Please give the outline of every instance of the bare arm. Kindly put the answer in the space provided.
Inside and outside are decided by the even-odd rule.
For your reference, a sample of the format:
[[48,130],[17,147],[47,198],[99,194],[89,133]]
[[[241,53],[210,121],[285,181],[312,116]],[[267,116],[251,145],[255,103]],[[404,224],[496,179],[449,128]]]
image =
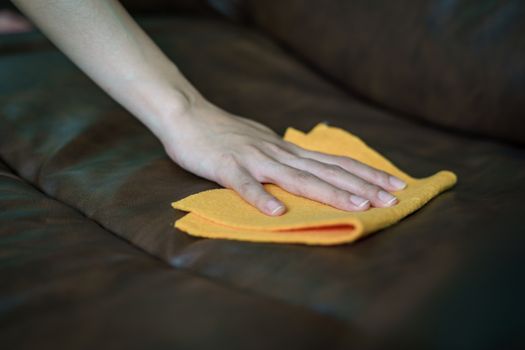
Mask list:
[[16,5],[79,67],[104,90],[148,127],[159,139],[172,159],[187,170],[237,191],[245,200],[268,215],[281,215],[285,210],[284,205],[264,190],[261,183],[272,182],[293,193],[346,210],[366,210],[371,204],[378,207],[394,205],[397,200],[387,192],[403,188],[388,174],[348,158],[308,151],[283,140],[272,130],[254,121],[231,114],[208,102],[190,83],[128,14],[117,0],[12,0]]
[[112,97],[138,118],[158,136],[163,123],[170,122],[172,117],[181,117],[183,113],[177,113],[188,107],[189,99],[200,98],[199,94],[181,74],[176,67],[161,51],[129,15],[118,1],[104,0],[48,0],[44,1],[26,0],[14,0],[15,5],[33,20],[44,33],[81,69]]

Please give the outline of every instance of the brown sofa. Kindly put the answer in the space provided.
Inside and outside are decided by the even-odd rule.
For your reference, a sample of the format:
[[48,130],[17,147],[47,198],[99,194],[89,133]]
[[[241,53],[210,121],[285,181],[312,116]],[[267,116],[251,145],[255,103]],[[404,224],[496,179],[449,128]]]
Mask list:
[[[157,139],[138,121],[109,98],[38,32],[0,37],[0,343],[3,349],[197,349],[201,348],[254,349],[523,349],[524,281],[525,114],[525,4],[519,0],[500,2],[411,0],[243,1],[182,2],[185,10],[140,17],[145,29],[206,97],[227,110],[262,122],[282,134],[288,125],[306,131],[321,121],[352,131],[413,176],[423,177],[445,168],[457,173],[457,185],[396,225],[354,244],[331,247],[263,244],[194,238],[174,229],[173,222],[185,214],[172,209],[169,203],[217,185],[187,172],[168,159]],[[130,9],[150,9],[139,2],[129,2]]]

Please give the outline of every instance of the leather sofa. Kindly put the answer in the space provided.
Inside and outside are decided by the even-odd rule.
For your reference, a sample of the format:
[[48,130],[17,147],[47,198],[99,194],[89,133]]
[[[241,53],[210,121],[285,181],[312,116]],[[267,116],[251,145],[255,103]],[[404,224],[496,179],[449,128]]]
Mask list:
[[[38,32],[0,36],[0,344],[3,349],[191,349],[196,348],[259,349],[523,349],[524,282],[525,112],[525,7],[522,1],[369,1],[247,0],[198,2],[183,1],[184,11],[163,12],[139,18],[145,29],[207,98],[229,111],[262,122],[282,134],[289,125],[307,132],[320,121],[351,131],[411,175],[420,178],[446,168],[458,174],[457,185],[399,223],[353,244],[330,247],[268,244],[194,238],[173,228],[173,222],[185,214],[172,209],[170,203],[194,193],[220,186],[185,171],[168,159],[157,139],[131,115],[101,91]],[[129,1],[130,9],[151,9],[142,2]]]

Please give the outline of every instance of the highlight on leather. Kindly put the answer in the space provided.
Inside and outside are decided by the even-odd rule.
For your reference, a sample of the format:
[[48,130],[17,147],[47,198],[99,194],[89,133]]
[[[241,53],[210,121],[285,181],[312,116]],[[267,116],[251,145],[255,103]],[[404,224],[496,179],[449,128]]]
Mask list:
[[437,195],[455,185],[458,177],[451,171],[442,170],[431,176],[419,179],[411,177],[366,144],[358,137],[342,129],[320,123],[307,134],[290,127],[286,131],[284,139],[304,148],[327,153],[351,157],[374,167],[388,172],[405,181],[408,185],[405,189],[394,192],[398,199],[398,204],[392,207],[382,208],[373,207],[361,212],[351,212],[338,209],[322,203],[292,194],[273,184],[264,184],[266,190],[283,202],[288,209],[283,215],[274,217],[265,215],[244,200],[233,190],[224,188],[205,191],[192,195],[171,204],[173,208],[189,212],[185,216],[175,222],[174,226],[181,231],[196,237],[239,240],[255,242],[288,243],[315,245],[332,245],[349,243],[394,224],[420,208]]

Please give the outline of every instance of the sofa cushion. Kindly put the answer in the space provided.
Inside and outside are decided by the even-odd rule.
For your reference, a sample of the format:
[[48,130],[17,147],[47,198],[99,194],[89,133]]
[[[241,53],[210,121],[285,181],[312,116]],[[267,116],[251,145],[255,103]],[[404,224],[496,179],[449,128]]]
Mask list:
[[[401,222],[356,244],[327,248],[264,244],[195,238],[173,229],[173,222],[185,214],[171,209],[170,202],[218,185],[188,173],[169,160],[158,141],[147,129],[110,99],[57,51],[43,46],[31,54],[22,47],[0,59],[0,156],[22,177],[47,194],[73,207],[103,227],[180,270],[255,294],[316,311],[344,321],[367,339],[353,341],[354,348],[384,348],[393,343],[418,348],[448,349],[452,348],[473,349],[522,344],[520,305],[525,286],[518,276],[522,267],[525,223],[521,219],[522,195],[525,191],[525,150],[487,139],[450,132],[413,122],[369,104],[342,90],[292,57],[266,37],[249,29],[218,20],[177,17],[145,22],[145,28],[205,96],[227,110],[263,122],[282,134],[288,125],[306,131],[321,121],[349,130],[412,175],[421,178],[441,169],[452,169],[459,177],[457,186]],[[38,43],[43,37],[33,36],[25,42]]]
[[[0,272],[2,280],[0,287],[0,341],[3,349],[107,349],[212,348],[219,344],[230,349],[290,349],[289,343],[300,348],[338,347],[351,339],[352,330],[343,322],[329,316],[262,296],[250,294],[236,288],[219,284],[194,274],[171,268],[107,231],[74,209],[48,197],[12,173],[0,161]],[[281,324],[294,324],[293,328]]]
[[129,11],[134,14],[155,13],[175,13],[188,12],[197,13],[209,12],[210,8],[207,3],[207,0],[119,0],[120,3]]
[[521,0],[479,2],[475,0],[445,1],[437,0],[404,0],[400,1],[380,0],[331,0],[325,1],[305,0],[266,1],[247,0],[249,6],[248,10],[257,24],[325,73],[349,89],[383,106],[406,113],[406,117],[418,118],[440,125],[517,142],[525,143],[525,3]]

